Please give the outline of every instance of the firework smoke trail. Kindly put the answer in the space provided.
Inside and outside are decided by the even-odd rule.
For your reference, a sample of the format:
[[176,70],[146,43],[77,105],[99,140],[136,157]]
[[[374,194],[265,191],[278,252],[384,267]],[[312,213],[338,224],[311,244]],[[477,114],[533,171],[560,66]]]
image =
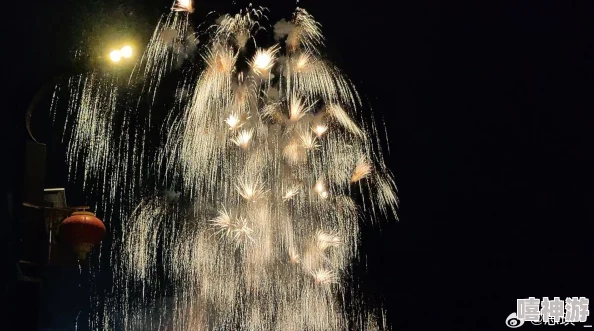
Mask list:
[[[66,155],[69,166],[69,180],[80,181],[86,191],[100,197],[96,208],[107,222],[113,217],[121,219],[130,215],[128,203],[136,204],[142,183],[142,178],[149,170],[144,169],[146,148],[145,143],[147,119],[133,111],[122,111],[121,109],[135,109],[128,106],[130,91],[120,85],[118,76],[97,72],[92,72],[71,77],[65,87],[70,96],[67,100],[67,111],[64,120],[63,135],[67,143]],[[57,108],[58,96],[52,107]],[[61,89],[58,85],[56,95]]]
[[[142,116],[139,111],[141,101],[148,98],[151,107],[161,80],[171,69],[183,47],[188,30],[188,13],[193,12],[192,1],[184,0],[175,3],[173,12],[161,18],[145,51],[133,70],[128,82],[128,86],[122,87],[118,76],[106,73],[94,72],[71,77],[66,87],[70,96],[67,100],[67,114],[64,125],[64,136],[68,142],[67,155],[71,179],[82,173],[82,184],[87,190],[102,193],[102,211],[111,210],[114,216],[121,218],[129,216],[131,209],[121,205],[118,211],[114,211],[114,205],[122,200],[134,202],[139,200],[137,188],[143,183],[147,154],[150,150],[146,138],[150,132],[150,111]],[[141,79],[142,90],[139,97],[130,97],[130,90],[125,87],[132,87]],[[51,111],[55,111],[60,86],[57,86]],[[124,103],[126,108],[135,111],[120,111]]]
[[142,95],[149,96],[151,105],[153,104],[157,89],[164,75],[169,72],[177,59],[187,37],[188,31],[188,14],[193,11],[191,0],[183,0],[175,3],[171,13],[162,16],[157,25],[142,57],[132,73],[130,79],[131,82],[140,77],[144,80]]
[[[77,75],[69,79],[66,89],[70,96],[67,100],[67,113],[65,118],[63,135],[67,143],[67,161],[70,167],[69,172],[70,180],[80,181],[85,189],[90,193],[101,196],[98,203],[94,208],[108,225],[111,219],[125,219],[129,217],[133,207],[139,200],[144,176],[153,169],[146,169],[148,155],[151,155],[151,146],[146,137],[150,134],[150,111],[144,115],[139,112],[141,100],[148,99],[151,107],[162,77],[169,72],[183,49],[188,27],[188,13],[193,11],[191,1],[180,1],[173,7],[174,12],[161,18],[143,55],[130,75],[128,86],[122,87],[121,81],[116,75],[98,72]],[[109,325],[108,315],[89,318],[90,326]],[[129,87],[133,87],[139,79],[142,83],[141,97],[131,98]],[[57,86],[52,102],[52,113],[58,108],[61,86]],[[117,257],[111,256],[112,265],[117,268]],[[114,248],[120,244],[116,240]],[[121,111],[122,108],[134,111]]]
[[[193,38],[189,34],[189,14],[193,12],[193,5],[191,0],[176,0],[171,12],[161,17],[142,56],[132,71],[129,80],[129,86],[134,85],[139,79],[142,83],[142,89],[135,106],[136,114],[127,114],[123,116],[140,116],[141,102],[148,97],[148,106],[147,117],[139,120],[135,128],[136,132],[133,141],[136,145],[132,150],[132,171],[152,166],[147,159],[153,152],[146,139],[151,133],[151,109],[154,103],[162,78],[171,71],[174,65],[179,64],[183,59],[180,54],[184,54],[189,43],[187,38]],[[133,173],[132,182],[142,186],[145,172],[141,170]],[[139,197],[135,195],[132,187],[128,192],[129,201],[137,201]]]
[[[116,135],[117,123],[125,129],[128,124],[128,120],[119,118],[117,110],[119,91],[115,79],[94,72],[75,76],[68,81],[68,89],[72,97],[68,101],[68,112],[64,128],[64,133],[68,142],[67,149],[67,160],[70,165],[70,179],[78,174],[82,174],[82,185],[87,191],[98,192],[104,197],[104,203],[115,200],[118,195],[121,183],[126,181],[128,169],[129,150],[128,146],[129,142],[127,136]],[[104,209],[108,207],[104,204]]]
[[[102,313],[98,313],[92,325],[106,329],[143,330],[163,329],[186,330],[377,330],[387,328],[382,309],[365,308],[350,285],[352,263],[357,257],[360,217],[373,220],[382,215],[395,215],[397,203],[395,184],[383,161],[377,138],[377,128],[360,122],[360,99],[349,81],[319,53],[323,40],[319,24],[305,10],[298,8],[291,20],[275,24],[275,44],[258,45],[253,35],[262,29],[263,9],[249,9],[236,15],[226,15],[217,21],[201,54],[205,64],[180,115],[167,117],[165,142],[155,156],[144,140],[151,126],[140,129],[130,122],[131,114],[121,114],[124,124],[115,132],[118,90],[113,82],[92,75],[72,80],[69,110],[69,163],[104,181],[97,185],[111,202],[125,195],[130,202],[140,201],[133,186],[143,184],[136,178],[149,158],[154,161],[153,175],[171,187],[181,188],[181,197],[149,196],[143,199],[122,224],[110,256],[115,281]],[[171,68],[177,50],[163,38],[163,32],[173,30],[174,39],[186,35],[191,2],[178,1],[170,14],[161,20],[134,74],[146,77],[142,95],[153,102],[160,80]],[[180,90],[187,89],[191,80],[180,82]]]

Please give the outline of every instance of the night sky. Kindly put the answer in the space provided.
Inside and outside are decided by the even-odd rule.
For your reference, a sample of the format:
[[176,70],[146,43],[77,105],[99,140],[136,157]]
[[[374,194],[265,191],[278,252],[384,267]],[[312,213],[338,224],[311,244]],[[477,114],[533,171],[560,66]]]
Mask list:
[[[394,174],[400,197],[399,221],[388,220],[379,227],[364,228],[362,250],[368,271],[361,272],[362,286],[373,300],[383,301],[394,330],[505,330],[505,318],[516,309],[516,298],[585,296],[593,299],[594,268],[594,180],[594,3],[587,1],[480,1],[453,3],[449,1],[364,1],[354,2],[327,0],[298,2],[321,23],[327,46],[324,52],[353,81],[365,102],[366,109],[385,118],[391,152],[387,161]],[[161,13],[165,13],[172,3],[160,0],[86,1],[31,1],[6,9],[3,16],[3,100],[2,140],[10,155],[2,181],[8,189],[20,184],[21,150],[27,136],[23,126],[25,111],[35,91],[53,76],[67,71],[71,64],[70,53],[82,40],[100,48],[107,34],[148,40]],[[57,139],[40,131],[37,139],[48,144],[47,186],[67,187],[63,148]],[[249,2],[196,1],[195,24],[211,10],[223,13],[245,7]],[[296,4],[291,1],[252,2],[270,8],[271,24],[282,17],[289,18]],[[46,306],[82,299],[78,296],[69,297],[58,290],[43,301]],[[88,203],[76,185],[67,194],[71,203]],[[58,326],[68,330],[69,317]],[[59,306],[48,310],[60,315]],[[35,110],[44,113],[48,104]]]

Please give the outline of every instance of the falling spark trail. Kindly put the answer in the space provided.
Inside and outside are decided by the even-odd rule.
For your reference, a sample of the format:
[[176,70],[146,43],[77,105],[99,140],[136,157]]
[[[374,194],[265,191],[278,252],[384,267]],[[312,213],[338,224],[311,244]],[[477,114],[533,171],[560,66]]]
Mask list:
[[[130,76],[130,84],[139,78],[144,80],[142,95],[146,94],[151,99],[151,106],[154,102],[157,89],[162,79],[171,69],[182,47],[187,35],[189,22],[187,13],[181,12],[182,11],[192,12],[189,10],[179,10],[162,17],[158,23],[148,44],[140,60]],[[176,3],[176,8],[192,8],[191,0],[184,0]]]
[[[171,329],[176,330],[387,330],[383,309],[362,304],[354,290],[353,263],[358,257],[359,221],[396,216],[397,200],[395,182],[383,161],[374,121],[364,124],[359,96],[350,82],[319,52],[323,42],[321,27],[306,10],[298,8],[290,22],[282,21],[275,25],[275,43],[258,45],[254,36],[263,30],[260,21],[265,20],[264,8],[249,8],[236,15],[224,15],[208,30],[210,38],[199,50],[204,66],[195,79],[186,75],[179,84],[174,107],[159,126],[154,123],[150,116],[162,78],[171,71],[189,28],[189,15],[195,8],[190,0],[177,0],[169,14],[161,18],[144,53],[130,77],[127,87],[142,79],[140,96],[124,90],[115,79],[95,73],[72,78],[67,89],[71,94],[65,126],[71,177],[83,172],[83,187],[102,194],[101,209],[122,223],[116,231],[109,258],[114,278],[104,309],[92,322],[97,328],[131,330]],[[142,117],[140,98],[149,100],[147,117]],[[153,127],[164,130],[153,139]],[[172,189],[180,194],[158,194]]]

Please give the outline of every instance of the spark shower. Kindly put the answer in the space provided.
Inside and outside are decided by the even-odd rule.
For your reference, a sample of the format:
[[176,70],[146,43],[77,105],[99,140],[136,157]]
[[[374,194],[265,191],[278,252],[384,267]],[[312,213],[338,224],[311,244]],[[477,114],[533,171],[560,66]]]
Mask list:
[[[109,226],[111,219],[119,220],[111,230],[113,241],[108,254],[95,253],[94,258],[109,260],[112,283],[108,290],[96,290],[91,300],[106,302],[89,315],[90,329],[119,330],[379,330],[387,329],[383,308],[366,306],[354,285],[352,267],[358,256],[359,222],[375,222],[381,217],[396,217],[396,186],[384,162],[378,131],[370,114],[362,116],[360,99],[349,80],[319,52],[324,43],[320,24],[306,11],[298,7],[290,20],[280,20],[270,29],[264,27],[266,8],[249,8],[234,15],[223,15],[200,34],[191,33],[192,2],[180,0],[159,22],[142,57],[127,80],[112,74],[96,72],[71,77],[65,89],[57,88],[52,109],[67,99],[64,131],[72,180],[80,180],[86,190],[100,195],[97,207]],[[178,64],[185,53],[196,52],[202,60],[185,66],[176,91],[164,92],[176,96],[167,116],[154,116],[164,108],[154,106],[163,79]],[[267,45],[255,42],[263,36],[269,36]],[[92,275],[106,270],[94,269]]]

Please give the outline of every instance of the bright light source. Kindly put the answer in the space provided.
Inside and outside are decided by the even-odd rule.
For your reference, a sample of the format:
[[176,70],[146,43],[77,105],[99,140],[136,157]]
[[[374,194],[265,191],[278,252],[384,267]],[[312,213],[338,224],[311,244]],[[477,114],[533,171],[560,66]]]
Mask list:
[[122,52],[119,50],[113,50],[110,54],[110,59],[114,62],[118,62],[120,61],[122,56]]
[[133,50],[131,46],[125,46],[121,48],[120,52],[122,57],[126,58],[130,58],[132,56],[133,52]]
[[187,12],[192,13],[194,10],[192,3],[192,0],[177,0],[172,9],[173,11],[182,12]]

